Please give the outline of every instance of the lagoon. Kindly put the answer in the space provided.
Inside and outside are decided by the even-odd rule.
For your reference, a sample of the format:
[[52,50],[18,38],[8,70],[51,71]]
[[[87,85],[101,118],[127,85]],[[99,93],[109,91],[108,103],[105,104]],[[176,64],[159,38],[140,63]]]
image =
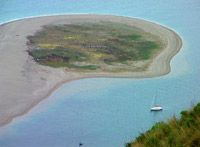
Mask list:
[[[162,1],[131,1],[127,0],[123,1],[92,1],[88,0],[79,2],[71,0],[66,1],[62,0],[54,1],[41,0],[31,1],[18,0],[14,1],[9,1],[3,0],[0,3],[2,13],[0,13],[1,23],[16,19],[34,16],[57,14],[82,13],[93,14],[107,14],[118,15],[141,18],[155,22],[170,28],[179,34],[183,40],[183,46],[181,50],[173,59],[171,63],[172,71],[167,75],[160,77],[147,79],[125,79],[97,78],[85,79],[73,81],[64,85],[57,90],[47,99],[43,101],[35,107],[27,114],[14,119],[12,123],[0,128],[0,146],[18,146],[22,147],[31,146],[61,146],[76,147],[81,139],[85,142],[84,146],[89,147],[110,147],[123,146],[124,143],[133,139],[141,132],[147,131],[156,121],[164,121],[175,114],[178,115],[181,110],[190,108],[194,104],[200,101],[200,60],[199,56],[200,52],[199,48],[200,28],[199,2],[197,0],[187,1],[186,0],[170,1],[164,4]],[[156,91],[158,94],[158,103],[162,105],[164,110],[161,112],[150,112],[151,103]]]

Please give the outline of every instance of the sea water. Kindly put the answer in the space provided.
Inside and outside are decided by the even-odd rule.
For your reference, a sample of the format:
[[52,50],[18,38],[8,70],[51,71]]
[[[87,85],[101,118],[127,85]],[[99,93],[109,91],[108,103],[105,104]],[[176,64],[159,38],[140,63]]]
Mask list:
[[[111,1],[99,0],[94,1],[90,0],[30,0],[29,1],[23,0],[0,0],[0,23],[5,23],[9,21],[24,18],[38,16],[62,14],[107,14],[125,16],[140,18],[155,22],[170,28],[178,33],[181,37],[183,41],[183,46],[181,50],[173,59],[171,63],[172,71],[168,74],[164,76],[155,78],[133,79],[107,78],[95,78],[76,80],[65,84],[54,92],[48,99],[44,100],[35,107],[27,114],[16,118],[9,124],[0,128],[0,146],[11,147],[47,147],[51,146],[60,147],[78,147],[80,140],[84,142],[84,147],[119,147],[124,146],[124,143],[130,141],[143,132],[151,128],[154,123],[158,121],[165,121],[174,115],[179,116],[180,111],[184,109],[189,109],[193,105],[200,101],[200,57],[200,2],[197,0],[170,0],[166,2],[159,0],[109,0]],[[150,112],[150,107],[156,92],[158,93],[157,98],[157,103],[163,105],[163,111],[157,112]]]

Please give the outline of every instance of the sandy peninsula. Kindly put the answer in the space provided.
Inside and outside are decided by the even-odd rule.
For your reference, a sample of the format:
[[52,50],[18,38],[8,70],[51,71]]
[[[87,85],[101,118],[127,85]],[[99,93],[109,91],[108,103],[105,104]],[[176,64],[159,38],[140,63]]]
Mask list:
[[[50,95],[56,89],[64,83],[77,79],[97,77],[126,78],[150,78],[164,75],[170,72],[170,61],[175,54],[179,51],[182,45],[181,38],[173,31],[160,25],[144,20],[126,17],[106,15],[61,15],[57,16],[53,16],[24,19],[8,23],[0,26],[0,127],[12,121],[12,118],[25,114],[42,100]],[[39,65],[27,54],[27,36],[34,35],[37,31],[41,30],[43,25],[51,25],[68,24],[88,22],[100,22],[103,21],[125,24],[131,26],[135,26],[147,32],[157,36],[166,43],[163,51],[153,59],[147,71],[139,72],[109,73],[96,72],[88,73],[69,72],[61,68],[59,69]]]

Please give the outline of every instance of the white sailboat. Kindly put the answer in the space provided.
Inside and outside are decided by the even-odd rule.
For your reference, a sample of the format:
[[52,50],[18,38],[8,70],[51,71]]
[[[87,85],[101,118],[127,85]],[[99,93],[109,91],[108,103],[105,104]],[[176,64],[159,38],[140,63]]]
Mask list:
[[[160,106],[156,105],[156,104],[157,92],[152,102],[151,109],[149,110],[154,111],[158,111],[162,110],[162,106]],[[154,106],[153,107],[153,105],[154,105]]]

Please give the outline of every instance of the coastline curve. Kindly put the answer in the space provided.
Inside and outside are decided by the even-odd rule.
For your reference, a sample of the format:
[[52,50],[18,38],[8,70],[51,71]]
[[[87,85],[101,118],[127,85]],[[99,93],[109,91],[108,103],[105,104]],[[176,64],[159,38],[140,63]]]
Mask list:
[[[182,46],[182,39],[172,30],[155,23],[135,18],[109,15],[89,15],[83,14],[77,15],[57,15],[41,17],[37,17],[22,19],[1,25],[0,28],[0,67],[0,83],[2,83],[0,87],[0,98],[1,102],[0,111],[0,127],[11,122],[13,118],[24,114],[28,112],[42,100],[48,97],[58,88],[65,83],[74,80],[78,79],[99,77],[112,78],[150,78],[164,75],[170,72],[170,60],[178,53]],[[130,26],[136,26],[146,32],[148,32],[160,37],[166,44],[164,50],[152,60],[151,64],[146,71],[140,72],[110,73],[105,73],[101,72],[95,73],[78,73],[68,72],[61,68],[57,69],[36,64],[27,52],[27,36],[35,34],[39,30],[41,30],[43,25],[56,25],[86,22],[99,22],[101,21],[106,21],[129,25]]]

